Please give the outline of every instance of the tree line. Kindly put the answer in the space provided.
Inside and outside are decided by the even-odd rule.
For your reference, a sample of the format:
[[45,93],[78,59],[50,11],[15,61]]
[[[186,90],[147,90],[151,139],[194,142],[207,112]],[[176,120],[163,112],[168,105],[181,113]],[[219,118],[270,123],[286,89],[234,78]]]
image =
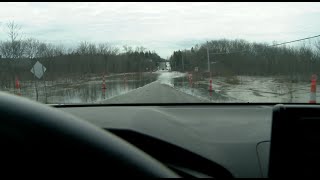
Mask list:
[[264,43],[253,43],[243,40],[233,40],[222,39],[218,40],[214,40],[195,46],[188,50],[182,50],[174,51],[170,58],[171,66],[173,70],[182,71],[194,71],[197,66],[200,72],[208,72],[208,61],[207,48],[209,49],[210,69],[211,73],[215,75],[288,75],[292,76],[297,75],[309,75],[320,71],[320,41],[310,45],[303,44],[297,47],[279,46],[271,46]]
[[100,43],[98,44],[85,41],[81,42],[74,48],[67,48],[63,45],[58,45],[42,42],[34,38],[26,38],[24,37],[20,26],[13,22],[9,22],[6,26],[5,29],[7,33],[7,39],[3,41],[0,41],[0,82],[11,81],[18,77],[23,80],[32,80],[34,77],[30,71],[34,64],[38,61],[46,67],[45,78],[49,80],[53,80],[64,77],[81,77],[92,74],[135,72],[142,72],[155,70],[159,62],[163,60],[155,51],[151,51],[141,46],[134,48],[130,46],[124,45],[123,49],[113,46],[108,43]]

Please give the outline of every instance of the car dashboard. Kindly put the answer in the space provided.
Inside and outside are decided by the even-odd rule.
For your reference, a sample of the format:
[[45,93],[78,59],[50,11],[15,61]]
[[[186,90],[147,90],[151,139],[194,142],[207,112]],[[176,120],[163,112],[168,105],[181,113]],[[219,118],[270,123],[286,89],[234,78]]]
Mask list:
[[201,105],[136,105],[132,106],[128,105],[98,105],[94,106],[80,105],[56,105],[56,107],[64,111],[94,124],[119,136],[152,156],[179,174],[184,177],[211,177],[215,178],[226,177],[267,177],[271,129],[272,111],[273,105]]
[[132,144],[159,161],[175,172],[182,177],[191,178],[229,178],[233,176],[225,169],[221,166],[207,159],[180,147],[153,137],[130,130],[105,129],[120,137]]

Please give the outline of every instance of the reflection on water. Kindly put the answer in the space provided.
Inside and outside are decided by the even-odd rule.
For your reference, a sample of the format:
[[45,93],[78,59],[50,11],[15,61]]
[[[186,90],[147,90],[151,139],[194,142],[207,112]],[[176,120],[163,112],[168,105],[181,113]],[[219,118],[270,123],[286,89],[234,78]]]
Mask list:
[[[134,89],[141,87],[154,81],[157,79],[157,74],[145,73],[147,74],[136,74],[118,75],[114,77],[106,77],[106,89],[103,89],[103,81],[101,77],[92,78],[89,80],[80,81],[76,80],[59,83],[55,82],[51,82],[37,81],[37,85],[33,82],[24,82],[23,87],[21,91],[22,96],[34,100],[44,103],[53,104],[66,104],[89,103],[99,103],[99,101],[103,100],[119,95],[126,93]],[[38,95],[38,101],[37,98],[35,87],[37,87]],[[16,93],[13,90],[9,93]]]
[[209,91],[209,82],[202,81],[204,80],[202,79],[197,79],[193,78],[191,81],[187,76],[184,77],[173,78],[173,82],[174,80],[173,84],[175,88],[186,93],[197,97],[202,98],[209,100],[213,102],[230,102],[235,101],[230,98],[231,97],[226,97],[223,93],[223,91],[215,91],[213,88],[213,91]]
[[[103,89],[101,83],[92,83],[87,85],[83,85],[73,89],[65,89],[52,93],[52,97],[56,97],[51,100],[50,99],[50,103],[62,103],[60,102],[67,103],[96,103],[96,102],[110,98],[114,96],[120,95],[128,92],[129,91],[145,85],[149,83],[150,83],[150,81],[144,80],[141,81],[113,82],[106,82],[106,89]],[[57,96],[63,98],[63,100],[62,101],[56,98]]]
[[[206,82],[203,78],[198,78],[194,75],[191,82],[187,73],[169,72],[165,72],[163,73],[149,73],[141,74],[137,73],[133,74],[106,76],[105,81],[106,85],[106,89],[103,89],[103,80],[102,76],[91,77],[85,80],[73,79],[67,79],[63,81],[45,82],[41,80],[34,82],[35,81],[27,82],[21,82],[22,86],[21,92],[22,96],[34,100],[44,103],[53,104],[67,104],[90,103],[98,103],[103,100],[126,93],[130,91],[143,86],[157,80],[162,84],[166,84],[188,94],[215,102],[231,102],[235,100],[225,96],[223,91],[215,91],[215,88],[211,93],[209,90],[209,82]],[[8,92],[17,94],[13,89]],[[37,86],[38,95],[38,99],[35,88]]]
[[50,103],[62,103],[60,102],[69,103],[97,103],[102,100],[103,100],[119,95],[124,94],[131,90],[141,87],[152,82],[156,80],[155,76],[150,78],[138,79],[125,80],[120,78],[112,81],[106,82],[106,89],[103,89],[101,82],[94,82],[87,84],[82,85],[72,89],[65,89],[52,93],[53,97],[62,97],[64,100],[60,100],[55,98],[55,101],[51,100]]

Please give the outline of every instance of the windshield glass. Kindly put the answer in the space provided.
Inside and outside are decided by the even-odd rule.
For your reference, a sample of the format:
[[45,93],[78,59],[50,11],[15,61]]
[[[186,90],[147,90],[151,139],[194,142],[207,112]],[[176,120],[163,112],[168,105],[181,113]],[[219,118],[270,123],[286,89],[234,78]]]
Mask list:
[[0,90],[47,104],[55,104],[102,103],[106,104],[147,103],[260,103],[268,102],[281,103],[316,103],[320,100],[317,95],[317,76],[320,71],[320,31],[320,3],[314,2],[299,3],[275,2],[263,3],[225,2],[182,2],[178,3],[162,2],[101,2],[97,3],[79,2],[68,3],[64,2],[22,2],[16,3],[0,2]]

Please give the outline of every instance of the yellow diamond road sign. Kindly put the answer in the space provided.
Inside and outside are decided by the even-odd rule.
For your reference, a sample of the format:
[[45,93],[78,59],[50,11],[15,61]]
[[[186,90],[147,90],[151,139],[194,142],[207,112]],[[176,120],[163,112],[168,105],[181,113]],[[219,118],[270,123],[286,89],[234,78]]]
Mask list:
[[39,79],[43,76],[45,71],[46,71],[46,69],[38,60],[33,67],[32,66],[31,72]]

